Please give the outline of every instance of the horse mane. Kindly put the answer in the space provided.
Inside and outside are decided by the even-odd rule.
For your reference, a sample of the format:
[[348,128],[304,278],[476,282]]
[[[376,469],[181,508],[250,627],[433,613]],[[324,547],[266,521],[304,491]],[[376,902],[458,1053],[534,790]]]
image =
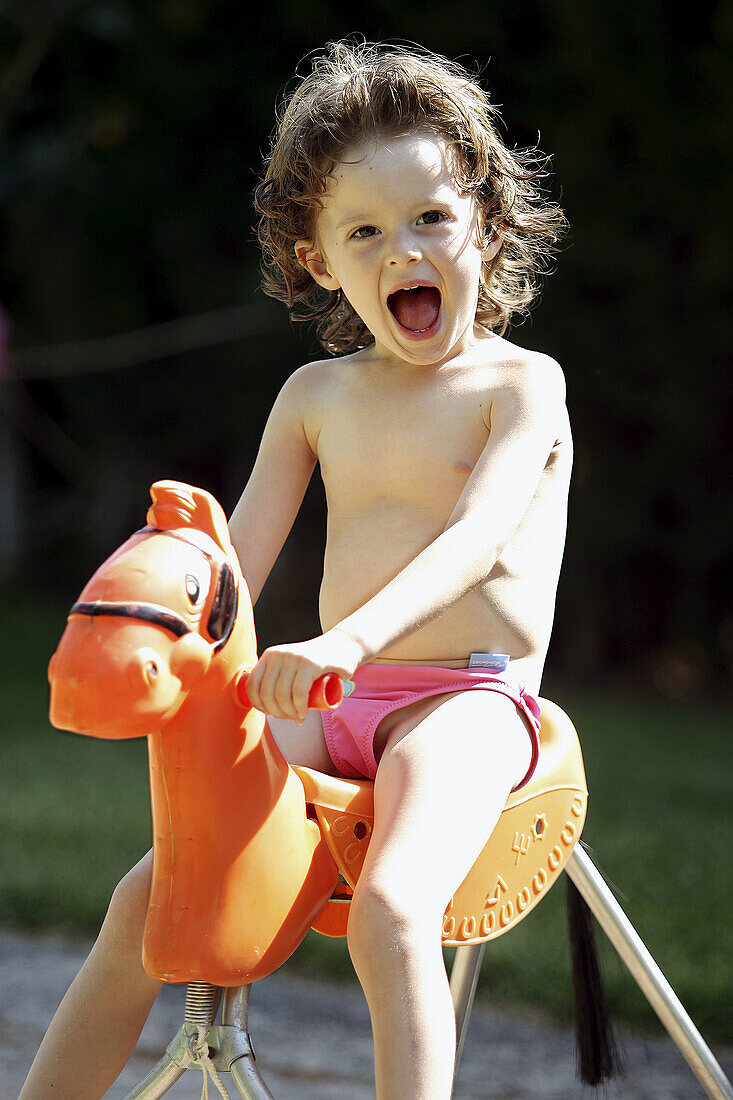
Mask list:
[[191,528],[209,535],[220,549],[227,555],[231,553],[232,547],[226,518],[222,509],[216,500],[208,493],[177,481],[168,480],[155,482],[151,487],[152,504],[147,513],[147,521],[149,525],[160,530],[170,530],[184,528]]

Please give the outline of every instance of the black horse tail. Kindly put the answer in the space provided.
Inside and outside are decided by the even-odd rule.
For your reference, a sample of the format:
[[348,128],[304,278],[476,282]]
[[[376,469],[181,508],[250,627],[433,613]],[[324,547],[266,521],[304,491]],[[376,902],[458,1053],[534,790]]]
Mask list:
[[577,1072],[582,1082],[591,1086],[597,1086],[621,1073],[622,1059],[614,1036],[607,996],[603,980],[595,935],[595,922],[590,909],[570,877],[566,874],[567,893],[566,897],[574,1002]]

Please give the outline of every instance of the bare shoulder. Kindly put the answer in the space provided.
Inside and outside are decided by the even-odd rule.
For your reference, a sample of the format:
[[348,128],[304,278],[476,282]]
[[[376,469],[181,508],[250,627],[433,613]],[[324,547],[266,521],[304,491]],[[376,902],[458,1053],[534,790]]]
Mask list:
[[299,367],[288,379],[285,385],[289,389],[293,399],[307,400],[313,405],[325,399],[335,385],[350,373],[349,367],[355,368],[357,361],[357,355],[348,355],[342,357],[313,360]]
[[332,403],[336,386],[343,370],[344,359],[323,359],[309,362],[296,369],[286,380],[277,397],[275,405],[287,419],[301,428],[313,453],[318,454],[317,443],[326,409]]
[[499,385],[542,398],[551,398],[564,402],[566,393],[565,377],[561,365],[552,357],[544,353],[519,347],[502,338],[499,354],[495,360],[499,378]]
[[569,441],[570,433],[566,403],[566,385],[564,373],[559,363],[552,357],[543,353],[522,348],[502,339],[502,344],[492,362],[491,409],[496,417],[502,413],[516,421],[552,421],[556,426],[557,433]]
[[304,364],[298,368],[288,377],[281,390],[281,395],[288,400],[297,403],[303,403],[309,400],[318,400],[320,391],[327,387],[329,380],[332,376],[332,368],[336,360],[329,360],[325,359],[312,361]]

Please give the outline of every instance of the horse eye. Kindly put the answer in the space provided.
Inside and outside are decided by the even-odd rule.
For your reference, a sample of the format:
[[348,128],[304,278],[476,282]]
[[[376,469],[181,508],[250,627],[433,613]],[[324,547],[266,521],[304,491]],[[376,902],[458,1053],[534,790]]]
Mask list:
[[192,604],[196,604],[200,594],[200,584],[197,578],[191,574],[186,574],[186,589],[187,595]]

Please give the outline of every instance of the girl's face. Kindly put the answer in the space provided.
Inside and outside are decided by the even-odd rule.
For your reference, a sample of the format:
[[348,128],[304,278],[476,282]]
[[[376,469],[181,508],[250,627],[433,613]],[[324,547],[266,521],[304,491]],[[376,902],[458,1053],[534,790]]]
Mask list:
[[336,167],[328,182],[314,240],[296,242],[297,258],[319,284],[330,291],[340,289],[375,338],[375,352],[387,358],[415,364],[441,364],[466,350],[473,343],[481,264],[498,250],[498,240],[482,251],[479,241],[479,214],[474,198],[461,191],[454,179],[450,154],[445,139],[427,132],[386,139],[353,148]]

